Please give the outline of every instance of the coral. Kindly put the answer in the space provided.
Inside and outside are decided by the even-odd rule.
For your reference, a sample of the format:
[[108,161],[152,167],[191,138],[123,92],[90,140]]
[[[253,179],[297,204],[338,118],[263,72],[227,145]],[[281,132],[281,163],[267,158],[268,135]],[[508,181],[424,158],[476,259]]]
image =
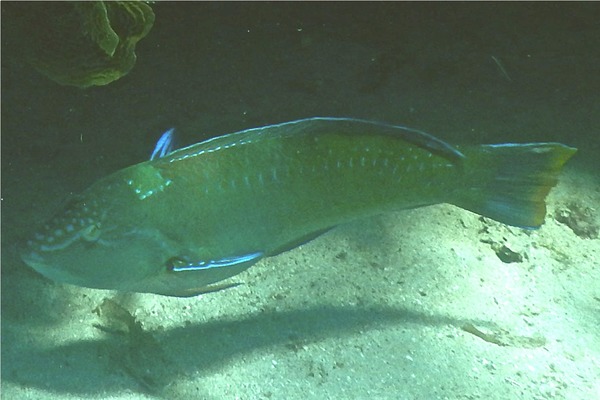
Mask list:
[[83,88],[96,85],[105,85],[118,79],[127,74],[133,67],[136,61],[135,48],[138,41],[147,35],[154,23],[154,14],[150,6],[142,2],[96,2],[34,3],[25,4],[14,10],[14,18],[9,19],[18,35],[18,43],[21,53],[32,66],[47,77],[60,84],[77,86]]

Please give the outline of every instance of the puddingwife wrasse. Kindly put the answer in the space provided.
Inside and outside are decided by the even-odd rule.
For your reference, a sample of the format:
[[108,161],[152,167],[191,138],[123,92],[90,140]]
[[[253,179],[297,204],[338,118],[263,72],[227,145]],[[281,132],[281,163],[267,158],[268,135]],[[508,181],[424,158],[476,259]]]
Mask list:
[[246,130],[218,137],[171,152],[167,150],[170,136],[164,135],[151,160],[118,171],[98,181],[71,201],[66,208],[34,234],[21,249],[22,260],[41,274],[54,280],[87,287],[180,296],[191,296],[210,290],[210,285],[242,272],[262,258],[272,256],[295,247],[342,223],[386,212],[441,203],[449,203],[510,225],[535,228],[543,223],[546,211],[545,199],[565,163],[577,150],[559,143],[506,144],[454,146],[423,132],[404,127],[348,118],[310,118],[301,120]]

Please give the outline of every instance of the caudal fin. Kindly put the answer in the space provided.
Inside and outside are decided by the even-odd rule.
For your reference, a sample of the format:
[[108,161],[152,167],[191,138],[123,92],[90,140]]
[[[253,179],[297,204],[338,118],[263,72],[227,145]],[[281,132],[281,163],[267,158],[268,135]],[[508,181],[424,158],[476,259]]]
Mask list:
[[460,191],[457,198],[452,203],[460,207],[509,225],[527,228],[538,228],[544,221],[546,210],[545,199],[552,187],[556,185],[559,173],[566,161],[575,154],[576,149],[557,143],[531,143],[529,144],[512,144],[484,145],[466,149],[464,162],[467,187]]

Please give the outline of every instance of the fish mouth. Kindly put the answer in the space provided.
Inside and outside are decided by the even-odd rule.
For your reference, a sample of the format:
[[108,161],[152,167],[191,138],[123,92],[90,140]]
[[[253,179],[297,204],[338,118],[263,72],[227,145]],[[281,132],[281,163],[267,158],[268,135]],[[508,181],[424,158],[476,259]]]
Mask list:
[[67,271],[52,265],[43,255],[27,246],[21,249],[19,255],[23,262],[38,273],[47,278],[56,281],[65,283],[74,282],[76,279]]
[[29,246],[27,246],[20,249],[19,254],[24,263],[35,270],[44,275],[44,271],[48,271],[48,267],[43,257],[38,253],[30,249]]
[[39,244],[31,240],[24,243],[19,247],[18,252],[19,256],[24,263],[36,271],[44,276],[49,277],[53,276],[53,269],[49,263],[47,258],[43,254],[44,250],[42,248]]

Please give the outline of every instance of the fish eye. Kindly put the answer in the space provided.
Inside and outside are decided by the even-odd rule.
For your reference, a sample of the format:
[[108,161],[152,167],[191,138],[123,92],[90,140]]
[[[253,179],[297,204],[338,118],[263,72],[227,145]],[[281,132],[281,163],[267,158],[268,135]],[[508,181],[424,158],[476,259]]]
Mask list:
[[99,239],[101,232],[100,225],[98,222],[87,227],[81,231],[81,237],[86,241],[91,242],[95,242]]
[[165,265],[166,265],[168,271],[173,271],[177,268],[179,268],[189,264],[189,261],[186,261],[183,257],[179,256],[174,256],[176,257],[172,257],[166,261]]

